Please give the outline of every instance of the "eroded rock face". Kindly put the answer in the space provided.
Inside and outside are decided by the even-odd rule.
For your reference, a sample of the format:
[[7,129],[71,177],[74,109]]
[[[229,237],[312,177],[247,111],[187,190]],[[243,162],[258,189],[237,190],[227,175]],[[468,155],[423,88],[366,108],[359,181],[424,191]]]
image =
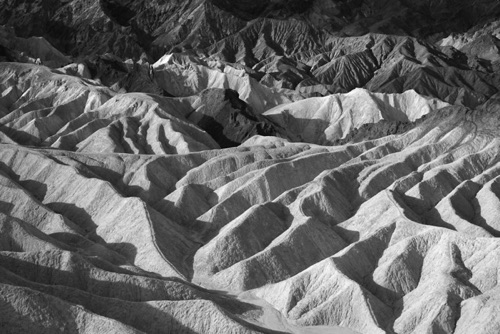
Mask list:
[[197,100],[193,104],[194,111],[187,116],[187,119],[198,125],[202,129],[206,131],[223,148],[237,146],[256,135],[271,136],[281,136],[288,139],[288,133],[286,129],[264,117],[254,112],[250,106],[239,98],[239,94],[234,90],[228,89],[224,90],[220,89],[209,89],[202,92]]
[[[25,328],[38,321],[33,314],[43,315],[48,333],[63,319],[76,319],[72,331],[83,332],[95,326],[124,326],[122,331],[150,331],[151,316],[172,319],[157,327],[158,331],[217,332],[225,325],[237,332],[268,332],[268,328],[290,331],[297,326],[342,326],[361,332],[417,333],[439,325],[446,332],[497,328],[497,317],[482,318],[481,323],[467,321],[471,313],[496,306],[487,296],[496,290],[500,227],[496,224],[498,213],[498,108],[491,104],[476,112],[452,106],[433,113],[406,133],[346,146],[332,147],[269,140],[263,145],[251,146],[178,155],[99,154],[90,148],[84,153],[0,144],[2,232],[0,261],[3,303],[22,316],[7,321],[7,329],[17,327],[16,319],[23,319]],[[238,300],[191,285],[188,280],[212,289],[243,293]],[[280,325],[269,319],[275,308],[286,318]],[[475,301],[487,298],[489,303],[480,305]],[[254,298],[266,300],[265,306]],[[70,313],[54,312],[61,308]]]
[[[39,0],[29,1],[4,2],[0,14],[0,23],[14,26],[21,37],[42,35],[64,52],[73,54],[92,53],[88,51],[112,52],[120,56],[140,55],[139,49],[150,52],[158,57],[175,46],[198,49],[209,46],[245,29],[249,21],[265,18],[282,21],[290,29],[302,22],[312,27],[306,39],[312,41],[325,29],[338,35],[359,36],[370,32],[411,36],[424,38],[436,35],[443,37],[454,32],[463,32],[478,24],[498,15],[500,7],[495,0],[483,0],[472,5],[467,1],[367,1],[297,0],[292,1],[262,0],[230,2],[225,0],[154,1],[78,0],[60,1]],[[289,17],[297,21],[285,22]]]
[[[184,58],[182,65],[159,63],[162,78],[167,75],[178,81],[189,83],[182,85],[191,94],[214,86],[193,87],[192,77],[197,76],[202,80],[213,77],[210,71],[224,72],[231,67],[246,73],[261,86],[293,91],[284,93],[291,102],[297,99],[291,95],[303,97],[322,96],[334,93],[346,93],[355,88],[365,88],[373,92],[398,93],[413,89],[420,94],[435,97],[447,102],[475,108],[497,92],[499,85],[499,56],[495,21],[500,7],[497,1],[482,0],[471,8],[468,1],[451,2],[361,1],[262,1],[240,2],[236,5],[223,1],[117,1],[76,0],[54,4],[49,1],[22,3],[7,3],[0,11],[0,23],[14,26],[19,39],[40,34],[55,47],[77,58],[87,58],[88,65],[96,65],[94,59],[107,53],[116,55],[126,63],[130,57],[137,62],[142,59],[151,64],[170,53],[175,59]],[[164,78],[143,89],[148,84],[134,85],[133,68],[117,74],[113,82],[103,81],[108,86],[118,83],[117,90],[150,92],[178,96],[182,93],[165,85],[172,83]],[[3,43],[5,58],[22,62],[22,57],[12,57],[10,46]],[[257,106],[251,105],[260,113],[277,105]],[[245,101],[245,94],[234,84],[227,88],[236,89]],[[102,78],[99,67],[93,78]],[[273,97],[279,104],[287,101]],[[119,68],[130,65],[115,63]],[[28,14],[18,15],[26,9]]]
[[223,0],[160,1],[96,0],[43,1],[4,1],[0,9],[0,26],[0,303],[2,332],[135,333],[495,333],[500,331],[498,284],[500,277],[500,87],[498,3],[486,0],[473,3],[462,1],[285,1],[265,0],[230,2]]
[[388,94],[374,93],[361,89],[356,89],[346,94],[333,94],[326,97],[306,99],[292,103],[278,106],[267,111],[264,115],[278,124],[287,129],[295,135],[294,140],[324,145],[328,145],[345,138],[364,125],[377,123],[384,121],[414,122],[429,113],[443,108],[450,105],[442,101],[422,96],[413,91],[407,91],[402,94]]

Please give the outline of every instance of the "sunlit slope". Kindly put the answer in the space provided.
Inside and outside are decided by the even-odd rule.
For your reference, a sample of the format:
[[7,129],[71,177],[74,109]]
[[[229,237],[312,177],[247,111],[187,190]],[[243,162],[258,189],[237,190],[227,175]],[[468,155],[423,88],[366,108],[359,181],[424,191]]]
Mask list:
[[[361,143],[332,147],[285,143],[269,138],[264,146],[252,146],[179,155],[158,156],[84,153],[47,149],[26,148],[2,143],[2,226],[3,268],[18,278],[5,282],[20,295],[35,290],[72,304],[74,300],[58,291],[65,286],[81,293],[94,292],[53,271],[67,272],[62,266],[81,269],[96,265],[106,272],[109,289],[121,289],[116,277],[126,275],[150,277],[153,273],[182,279],[177,284],[183,297],[188,291],[203,291],[182,282],[191,280],[202,286],[235,292],[244,292],[266,300],[293,324],[343,326],[362,332],[418,333],[438,326],[445,332],[465,332],[498,327],[496,317],[483,318],[481,327],[469,320],[471,312],[493,312],[496,301],[487,296],[496,290],[499,258],[498,188],[500,154],[495,103],[474,111],[461,107],[448,107],[434,113],[408,132]],[[150,306],[182,322],[199,323],[186,317],[199,313],[200,319],[211,302],[200,301],[187,315],[169,310],[167,304]],[[85,309],[140,330],[141,324],[93,304],[84,304]],[[52,271],[50,276],[33,276],[24,266]],[[97,271],[86,269],[78,276],[89,281]],[[48,289],[41,285],[57,281],[60,288]],[[247,320],[250,314],[225,308]],[[195,299],[219,301],[201,294]],[[118,294],[116,304],[127,298]],[[245,329],[254,327],[237,321]],[[213,317],[227,317],[214,311]],[[30,206],[29,214],[21,208]]]

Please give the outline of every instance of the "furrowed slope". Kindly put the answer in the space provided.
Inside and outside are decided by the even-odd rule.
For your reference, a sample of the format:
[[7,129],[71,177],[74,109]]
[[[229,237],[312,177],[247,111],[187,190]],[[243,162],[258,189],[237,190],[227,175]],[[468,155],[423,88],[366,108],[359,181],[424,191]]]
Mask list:
[[313,32],[303,38],[310,42],[322,31],[342,36],[359,36],[370,32],[401,35],[432,39],[455,32],[463,32],[477,24],[498,16],[500,6],[494,0],[482,0],[471,5],[469,1],[390,1],[374,2],[370,1],[340,2],[326,0],[304,1],[241,1],[235,4],[222,0],[200,0],[157,2],[121,0],[71,0],[66,2],[48,1],[5,2],[0,11],[0,24],[7,24],[15,27],[23,38],[37,34],[45,37],[60,50],[73,55],[113,52],[119,56],[130,55],[137,57],[144,51],[149,52],[156,59],[175,48],[200,49],[210,46],[246,28],[247,24],[264,19],[281,21],[289,28],[299,25],[308,25]]
[[[116,280],[124,275],[166,281],[158,275],[181,278],[174,281],[180,294],[195,293],[188,304],[157,303],[146,306],[155,314],[168,314],[172,321],[164,327],[173,330],[178,322],[193,327],[195,332],[213,329],[219,315],[241,329],[263,331],[265,327],[288,331],[297,326],[320,330],[321,326],[340,326],[363,332],[417,333],[438,327],[447,333],[498,328],[497,318],[490,317],[480,326],[468,320],[472,312],[489,312],[498,306],[488,296],[495,291],[499,244],[498,209],[499,147],[496,103],[490,103],[475,111],[460,107],[447,107],[431,114],[406,133],[344,146],[331,147],[267,140],[264,146],[251,146],[164,156],[84,153],[50,149],[25,148],[3,143],[0,157],[4,191],[0,208],[4,214],[2,239],[4,280],[19,295],[36,291],[53,296],[61,303],[80,304],[88,311],[147,332],[143,324],[147,316],[125,317],[123,312],[114,312],[95,296],[88,302],[85,293],[100,294],[98,286],[89,290],[64,274],[31,275],[32,269],[70,272],[80,267],[78,276],[90,281],[97,273],[95,266],[108,273],[98,280],[110,282],[103,298],[116,297],[116,307],[127,311],[127,297]],[[232,297],[221,297],[192,286],[183,280],[192,281],[202,286],[239,293],[244,305]],[[282,313],[288,325],[278,326],[265,315],[273,308]],[[31,216],[20,208],[26,205],[33,207]],[[182,312],[183,307],[189,307],[195,319]],[[269,304],[249,303],[256,298],[264,299]],[[54,283],[60,287],[50,289],[41,284]],[[158,289],[150,287],[148,291],[157,294]]]
[[138,93],[132,94],[118,94],[92,80],[62,74],[42,66],[2,63],[1,68],[3,81],[1,130],[6,140],[26,145],[37,145],[78,151],[138,153],[142,154],[187,152],[220,147],[211,137],[183,117],[192,110],[190,100],[167,99]]
[[[260,113],[288,100],[295,101],[302,96],[326,95],[330,93],[345,93],[355,88],[365,88],[373,92],[400,93],[410,90],[454,104],[476,107],[498,92],[500,83],[498,62],[499,54],[494,24],[500,10],[500,4],[491,0],[476,2],[472,9],[467,1],[452,4],[448,1],[411,3],[404,1],[375,3],[363,1],[343,3],[322,0],[303,2],[261,1],[230,6],[224,1],[208,1],[168,2],[75,0],[56,4],[50,1],[25,2],[5,5],[0,12],[0,23],[14,26],[19,37],[43,36],[54,46],[80,60],[111,53],[124,59],[143,60],[152,63],[167,54],[187,54],[207,62],[219,61],[218,72],[209,66],[201,66],[200,61],[191,61],[189,66],[162,66],[159,82],[152,84],[143,79],[143,85],[134,84],[126,70],[119,86],[129,91],[165,92],[178,97],[208,88],[228,88],[238,90],[243,99]],[[2,42],[8,56],[12,42]],[[256,92],[247,100],[250,85]],[[230,67],[242,69],[249,77],[235,71]],[[25,57],[15,61],[30,61]],[[19,15],[27,10],[30,15]],[[33,19],[37,15],[44,20]]]
[[0,39],[0,309],[3,315],[0,326],[4,332],[222,333],[500,333],[498,286],[500,269],[500,58],[498,1],[367,1],[225,1],[38,0],[0,2]]
[[267,111],[264,115],[296,135],[298,141],[327,145],[332,143],[351,134],[352,130],[359,129],[363,125],[377,123],[382,120],[390,121],[413,122],[430,112],[435,111],[450,105],[437,99],[427,98],[418,94],[414,91],[407,91],[401,94],[391,94],[371,93],[363,89],[356,89],[346,94],[333,94],[325,97],[309,98],[293,103],[281,105]]

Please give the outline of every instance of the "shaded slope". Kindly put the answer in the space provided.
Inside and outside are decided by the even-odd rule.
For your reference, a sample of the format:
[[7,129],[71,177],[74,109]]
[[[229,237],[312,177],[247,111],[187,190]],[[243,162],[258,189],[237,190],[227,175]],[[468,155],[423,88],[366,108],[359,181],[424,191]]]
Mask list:
[[404,1],[391,1],[375,2],[367,1],[335,2],[326,0],[306,1],[264,1],[240,2],[236,5],[220,0],[203,0],[159,2],[116,0],[76,0],[64,2],[45,1],[5,3],[0,12],[0,24],[13,25],[22,37],[42,35],[63,51],[74,55],[113,52],[120,56],[127,54],[138,57],[143,50],[160,57],[163,53],[177,47],[200,49],[213,44],[245,28],[248,21],[258,20],[264,17],[284,22],[291,18],[298,21],[285,23],[292,31],[294,25],[307,24],[315,31],[304,38],[311,41],[321,29],[343,35],[358,36],[369,32],[427,37],[437,34],[449,34],[453,32],[462,32],[481,22],[497,15],[500,8],[495,1],[483,0],[472,5],[467,1],[441,1],[437,2],[425,1],[410,2]]
[[[277,105],[310,96],[344,93],[360,86],[374,92],[399,93],[410,90],[454,104],[476,107],[498,92],[499,83],[498,48],[493,19],[500,8],[496,2],[484,0],[473,7],[462,1],[452,6],[448,1],[411,3],[405,2],[359,2],[337,3],[321,0],[304,3],[304,7],[285,2],[269,2],[243,3],[229,10],[226,2],[201,1],[154,3],[140,1],[92,1],[74,0],[49,9],[47,0],[40,6],[25,4],[34,14],[46,14],[40,28],[9,15],[24,10],[12,4],[5,7],[0,15],[5,21],[19,27],[17,34],[23,37],[42,35],[63,51],[88,60],[96,72],[91,76],[116,90],[135,91],[183,96],[196,94],[207,88],[227,88],[237,90],[244,101],[260,113]],[[182,64],[163,61],[155,65],[155,80],[150,82],[143,65],[163,57],[167,53],[183,59]],[[91,55],[105,55],[108,51],[124,59],[132,58],[141,62],[121,62],[93,61]],[[448,36],[448,32],[465,33],[468,42],[439,41],[438,46],[431,44],[439,37]],[[106,66],[121,66],[129,69],[103,75]],[[424,24],[426,29],[415,29]],[[431,36],[426,40],[418,37]]]

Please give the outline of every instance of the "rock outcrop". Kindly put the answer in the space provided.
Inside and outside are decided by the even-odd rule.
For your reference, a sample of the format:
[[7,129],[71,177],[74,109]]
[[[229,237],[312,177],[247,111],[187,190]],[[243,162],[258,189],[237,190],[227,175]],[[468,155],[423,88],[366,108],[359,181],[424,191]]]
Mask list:
[[443,108],[450,105],[437,99],[424,97],[413,91],[407,91],[402,94],[390,94],[372,93],[363,89],[355,89],[346,94],[334,94],[324,97],[311,98],[288,104],[284,104],[267,111],[264,115],[284,128],[288,129],[290,133],[295,135],[297,141],[326,145],[332,144],[337,140],[349,136],[353,130],[361,128],[364,124],[373,124],[382,121],[414,122],[429,113]]

